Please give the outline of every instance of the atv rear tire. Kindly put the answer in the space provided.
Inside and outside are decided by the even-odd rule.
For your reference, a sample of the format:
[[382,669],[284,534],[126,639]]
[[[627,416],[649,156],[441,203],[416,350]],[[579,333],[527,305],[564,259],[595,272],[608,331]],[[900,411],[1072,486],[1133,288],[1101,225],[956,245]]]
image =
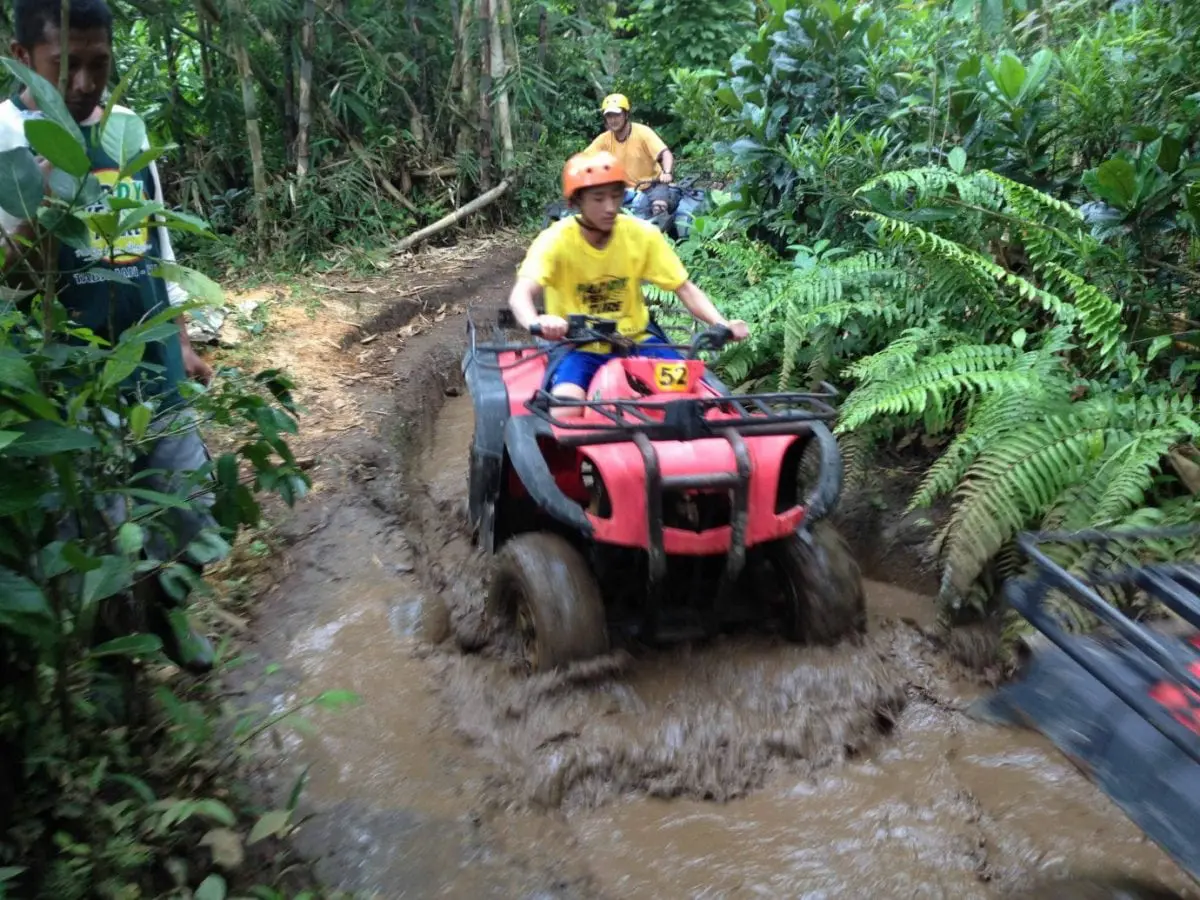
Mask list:
[[821,520],[797,534],[776,544],[771,551],[771,560],[775,567],[786,602],[785,635],[788,639],[813,644],[831,645],[848,636],[864,632],[866,628],[865,598],[860,569],[846,541],[828,520]]
[[557,535],[544,532],[522,534],[506,542],[497,555],[488,600],[488,614],[504,628],[516,633],[525,664],[532,672],[543,672],[605,653],[609,646],[604,605],[600,589],[585,559],[575,547]]

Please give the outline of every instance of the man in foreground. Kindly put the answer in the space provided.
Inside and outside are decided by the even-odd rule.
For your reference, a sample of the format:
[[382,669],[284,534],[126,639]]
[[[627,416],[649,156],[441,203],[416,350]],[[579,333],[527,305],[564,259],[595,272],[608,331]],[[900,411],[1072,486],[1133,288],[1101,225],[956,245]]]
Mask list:
[[[119,236],[111,247],[95,236],[91,248],[79,249],[61,243],[58,252],[58,298],[75,322],[114,343],[125,330],[186,297],[182,290],[149,273],[160,261],[173,262],[174,256],[165,227],[147,222]],[[183,488],[187,474],[205,465],[210,457],[196,426],[196,414],[183,403],[178,385],[188,377],[207,383],[213,370],[193,351],[180,315],[178,337],[151,342],[146,345],[143,365],[121,385],[128,395],[156,403],[158,415],[152,429],[163,435],[133,465],[134,472],[165,469],[171,476],[153,475],[140,480],[138,485],[169,494]],[[106,197],[119,191],[122,196],[162,201],[161,181],[154,162],[118,181],[121,162],[110,157],[94,137],[103,113],[101,103],[112,64],[112,15],[104,0],[70,0],[69,55],[65,105],[84,133],[93,174],[105,190]],[[61,45],[59,0],[15,0],[13,14],[15,37],[10,50],[15,59],[53,84],[59,83]],[[196,672],[210,669],[214,653],[209,641],[189,626],[172,625],[170,615],[156,603],[148,612],[169,656]],[[174,540],[168,542],[151,533],[146,542],[155,558],[167,560],[181,553],[200,531],[217,525],[208,512],[213,496],[203,498],[204,509],[170,509],[165,517]],[[41,115],[28,88],[0,104],[0,150],[26,145],[24,121]],[[0,224],[10,236],[30,239],[35,232],[32,223],[0,210]],[[106,510],[117,522],[126,517],[120,498]],[[126,281],[97,278],[90,270],[106,268]],[[51,163],[39,159],[43,172],[49,177]],[[112,116],[135,114],[117,106]]]
[[[619,160],[609,153],[574,155],[563,169],[563,195],[579,214],[559,221],[541,233],[528,250],[508,302],[518,322],[524,329],[538,323],[545,338],[558,341],[567,333],[566,315],[582,313],[617,320],[619,333],[641,344],[644,355],[678,359],[660,330],[651,323],[641,287],[643,280],[674,293],[693,316],[708,325],[721,324],[729,328],[737,342],[749,336],[745,322],[725,320],[706,295],[690,280],[687,271],[662,233],[649,223],[620,213],[628,177]],[[551,393],[564,399],[583,400],[593,375],[613,354],[596,349],[573,349],[557,366]],[[537,314],[535,303],[544,294],[546,314]],[[564,409],[560,415],[582,415],[582,408]]]

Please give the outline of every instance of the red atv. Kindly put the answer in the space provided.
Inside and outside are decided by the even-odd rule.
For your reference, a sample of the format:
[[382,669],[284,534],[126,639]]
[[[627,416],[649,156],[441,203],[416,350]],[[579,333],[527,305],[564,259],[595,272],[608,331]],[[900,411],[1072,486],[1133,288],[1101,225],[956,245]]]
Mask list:
[[[613,321],[572,315],[566,337],[560,342],[506,342],[502,327],[515,325],[507,309],[500,314],[491,343],[480,343],[474,318],[468,316],[469,347],[463,365],[476,416],[470,458],[469,511],[479,544],[497,554],[488,601],[488,615],[509,634],[517,635],[528,668],[541,671],[606,652],[611,628],[622,628],[641,641],[707,635],[732,624],[754,622],[772,625],[790,639],[829,644],[866,628],[861,574],[844,541],[824,518],[832,510],[842,486],[839,448],[825,422],[837,415],[827,403],[837,392],[823,384],[822,393],[732,394],[697,358],[702,350],[720,350],[731,334],[720,325],[699,333],[688,345],[670,344],[686,356],[674,361],[638,355],[638,345],[620,336]],[[556,399],[548,391],[554,369],[571,348],[599,340],[612,346],[614,357],[597,372],[584,401]],[[583,408],[578,418],[557,418],[566,407]]]

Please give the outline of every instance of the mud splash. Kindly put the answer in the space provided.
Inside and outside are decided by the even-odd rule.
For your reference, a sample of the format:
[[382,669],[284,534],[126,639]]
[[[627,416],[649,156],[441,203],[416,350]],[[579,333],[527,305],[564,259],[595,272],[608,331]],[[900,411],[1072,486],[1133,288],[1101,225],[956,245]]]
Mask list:
[[[654,652],[619,652],[554,675],[516,676],[504,655],[490,645],[481,612],[486,562],[471,546],[465,520],[466,456],[472,430],[470,403],[457,382],[458,333],[437,333],[398,360],[399,418],[385,434],[392,447],[362,451],[390,476],[399,456],[395,477],[367,479],[365,498],[341,504],[304,550],[311,569],[294,573],[286,591],[321,599],[289,633],[282,655],[296,679],[289,697],[337,686],[358,691],[366,702],[288,751],[312,764],[309,789],[320,814],[307,846],[331,855],[333,882],[385,894],[517,897],[1004,897],[1048,879],[1101,871],[1154,879],[1192,897],[1185,877],[1047,743],[1033,735],[976,723],[961,712],[977,693],[967,672],[952,665],[932,637],[932,603],[904,589],[869,582],[870,635],[858,646],[814,650],[746,636]],[[1056,884],[1044,896],[1069,896]]]

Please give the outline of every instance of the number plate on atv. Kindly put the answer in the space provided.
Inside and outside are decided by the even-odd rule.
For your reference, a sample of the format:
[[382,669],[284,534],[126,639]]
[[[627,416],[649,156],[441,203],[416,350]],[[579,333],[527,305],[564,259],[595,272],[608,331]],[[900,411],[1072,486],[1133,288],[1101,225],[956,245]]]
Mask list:
[[654,369],[655,381],[658,388],[664,391],[675,391],[679,392],[688,390],[688,368],[685,362],[660,362],[655,364]]

